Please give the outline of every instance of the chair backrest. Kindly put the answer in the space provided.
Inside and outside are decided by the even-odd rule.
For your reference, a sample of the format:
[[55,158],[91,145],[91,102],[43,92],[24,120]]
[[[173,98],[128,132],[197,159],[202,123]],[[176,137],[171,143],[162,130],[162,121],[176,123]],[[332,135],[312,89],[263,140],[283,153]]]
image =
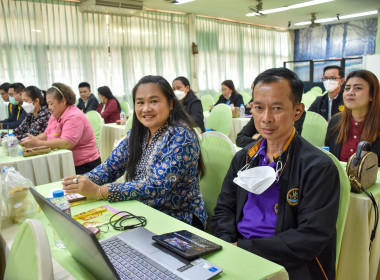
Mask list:
[[129,104],[125,101],[121,101],[120,104],[121,110],[123,110],[126,116],[130,114],[130,108]]
[[321,96],[323,93],[322,89],[318,86],[314,86],[314,87],[310,89],[310,93],[312,93],[316,95],[317,96]]
[[100,114],[96,111],[92,110],[93,111],[90,111],[85,114],[89,121],[91,126],[93,129],[96,141],[97,147],[99,147],[99,142],[101,131],[102,123],[103,125],[104,121]]
[[218,196],[221,190],[222,184],[236,150],[234,145],[230,139],[222,133],[215,131],[210,131],[202,134],[199,140],[203,159],[205,166],[205,176],[200,181],[200,190],[205,203],[205,207],[208,213],[209,218],[213,216]]
[[240,92],[241,96],[242,95],[244,103],[244,105],[247,105],[252,98],[251,94],[247,92]]
[[202,106],[204,112],[208,112],[210,108],[210,106],[214,105],[215,103],[213,98],[210,94],[206,94],[202,96],[200,100],[201,100]]
[[307,111],[306,114],[305,119],[303,123],[301,136],[309,142],[314,145],[319,147],[323,147],[327,131],[328,122],[320,115],[314,112]]
[[225,104],[219,104],[213,108],[210,114],[207,123],[207,127],[205,128],[209,128],[213,130],[218,131],[228,136],[229,133],[232,120],[232,112],[230,108],[230,107]]
[[305,107],[309,108],[315,100],[317,96],[313,94],[310,94],[309,92],[302,94],[302,101],[301,101],[305,106]]
[[337,168],[339,173],[340,185],[340,190],[339,209],[337,221],[336,226],[337,235],[336,250],[336,269],[339,262],[340,253],[343,233],[345,225],[347,215],[350,201],[350,191],[351,189],[349,180],[345,169],[339,161],[334,155],[327,151],[323,150],[333,161]]
[[220,95],[223,93],[219,92],[217,93],[213,96],[214,100],[214,104],[218,101],[220,96]]
[[125,128],[125,132],[128,132],[132,127],[133,115],[129,116],[126,122]]
[[27,219],[19,228],[10,251],[7,259],[4,279],[38,279],[42,280],[47,279],[53,279],[53,269],[52,260],[49,243],[44,227],[39,220],[35,220]]

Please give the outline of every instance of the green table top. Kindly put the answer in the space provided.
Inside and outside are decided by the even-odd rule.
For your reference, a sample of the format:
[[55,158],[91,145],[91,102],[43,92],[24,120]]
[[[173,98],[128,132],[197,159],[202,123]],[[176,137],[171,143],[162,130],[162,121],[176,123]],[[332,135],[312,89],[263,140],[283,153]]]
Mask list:
[[[207,239],[223,246],[223,250],[203,256],[205,259],[222,268],[223,272],[215,278],[232,279],[288,279],[287,273],[283,267],[235,246],[178,220],[171,217],[138,201],[125,201],[110,204],[108,201],[94,201],[94,202],[78,205],[71,208],[72,215],[94,208],[104,205],[110,205],[117,210],[123,210],[128,211],[136,215],[140,215],[147,218],[147,223],[146,228],[156,234],[162,234],[168,232],[182,230],[186,229]],[[85,268],[74,259],[66,249],[59,249],[54,245],[52,228],[49,224],[44,214],[41,212],[34,216],[43,222],[48,236],[53,258],[58,262],[77,279],[95,279]],[[61,189],[61,184],[58,182],[39,186],[37,189],[41,194],[47,196],[51,189]],[[109,227],[109,233],[101,233],[100,240],[120,233]]]
[[[0,153],[0,164],[15,162],[19,161],[26,160],[39,157],[42,157],[48,154],[57,153],[63,153],[69,151],[66,149],[54,150],[46,154],[38,155],[27,157],[20,155],[16,157],[5,156],[2,150],[1,151],[2,147],[1,146]],[[20,145],[19,148],[20,152],[22,149],[22,148]]]

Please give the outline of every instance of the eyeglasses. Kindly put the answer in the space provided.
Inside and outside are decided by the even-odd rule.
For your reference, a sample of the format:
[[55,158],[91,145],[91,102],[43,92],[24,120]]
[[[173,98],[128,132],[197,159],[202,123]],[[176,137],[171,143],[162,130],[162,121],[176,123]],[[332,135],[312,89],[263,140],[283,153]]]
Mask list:
[[324,81],[329,80],[335,80],[333,81],[341,79],[340,77],[331,77],[323,76],[322,80]]

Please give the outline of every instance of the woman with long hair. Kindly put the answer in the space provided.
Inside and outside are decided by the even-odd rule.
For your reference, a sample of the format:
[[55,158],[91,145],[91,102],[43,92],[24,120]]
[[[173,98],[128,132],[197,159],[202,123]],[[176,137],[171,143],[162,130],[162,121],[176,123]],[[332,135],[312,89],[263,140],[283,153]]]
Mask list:
[[177,98],[184,107],[186,111],[192,118],[203,133],[205,130],[203,112],[201,101],[197,97],[190,87],[190,83],[189,83],[188,79],[182,76],[178,76],[180,77],[175,78],[172,83],[173,89],[177,97]]
[[344,108],[343,112],[333,116],[329,123],[325,143],[326,146],[330,147],[330,151],[341,161],[347,161],[351,155],[355,153],[358,143],[364,140],[370,142],[372,146],[372,151],[376,153],[380,159],[380,140],[379,136],[380,130],[380,99],[379,82],[376,76],[371,72],[367,70],[358,70],[350,73],[347,77],[343,95],[344,104]]
[[[88,198],[101,199],[106,199],[111,202],[136,199],[171,216],[200,228],[204,228],[207,216],[199,186],[199,175],[203,175],[203,168],[200,148],[196,134],[192,128],[193,122],[177,99],[170,85],[162,76],[144,76],[137,84],[132,91],[134,106],[132,128],[106,161],[90,172],[80,177],[72,176],[64,179],[63,188],[67,193],[80,193]],[[126,170],[126,183],[114,183],[116,179],[122,176]]]
[[29,134],[36,136],[44,132],[47,127],[49,120],[51,114],[49,110],[46,105],[45,96],[46,92],[43,92],[38,88],[34,86],[30,86],[25,88],[22,92],[22,107],[27,114],[26,118],[22,122],[18,127],[13,130],[13,134],[20,140],[29,136],[27,135]]
[[240,107],[242,103],[244,106],[244,102],[242,97],[236,90],[234,84],[232,80],[226,80],[221,83],[222,93],[217,101],[214,106],[215,106],[222,103],[229,105],[234,105],[234,107]]
[[105,86],[98,88],[98,96],[101,101],[102,101],[99,105],[96,111],[101,114],[102,118],[104,119],[104,123],[113,123],[120,119],[120,115],[121,109],[119,101],[115,98],[111,91],[109,87]]

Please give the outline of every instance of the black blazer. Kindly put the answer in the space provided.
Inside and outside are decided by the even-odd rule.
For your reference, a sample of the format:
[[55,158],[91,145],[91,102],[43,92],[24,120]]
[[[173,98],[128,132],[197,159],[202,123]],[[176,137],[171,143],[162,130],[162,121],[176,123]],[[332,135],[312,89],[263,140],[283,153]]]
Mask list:
[[[327,122],[328,120],[328,104],[329,98],[327,93],[322,96],[317,97],[308,110],[309,111],[315,112],[319,114],[325,118]],[[344,105],[343,98],[343,88],[339,93],[337,98],[332,101],[332,111],[331,116],[333,116],[338,113],[340,112],[339,107]]]
[[182,104],[185,108],[186,112],[189,114],[202,131],[203,133],[205,130],[203,112],[203,108],[201,102],[196,96],[192,90],[190,90],[187,94],[182,103]]
[[[242,97],[240,94],[231,94],[230,100],[230,104],[232,104],[236,107],[240,107],[241,104],[245,105]],[[215,104],[214,106],[215,106],[222,103],[226,104],[227,100],[223,95],[220,95],[219,99],[218,100]]]
[[[335,125],[339,122],[342,117],[342,113],[340,113],[331,118],[331,119],[328,124],[328,126],[325,141],[325,146],[329,147],[331,153],[340,160],[340,155],[343,143],[343,142],[337,144],[336,141],[338,137],[339,131],[340,130],[338,130],[334,132],[334,129]],[[372,152],[376,153],[378,157],[378,163],[380,167],[380,136],[378,136],[375,142],[371,144]]]
[[92,110],[96,110],[98,108],[99,104],[98,100],[96,98],[93,94],[90,94],[87,104],[87,106],[85,106],[85,103],[82,98],[79,98],[79,100],[77,106],[80,110],[82,110],[84,114]]

